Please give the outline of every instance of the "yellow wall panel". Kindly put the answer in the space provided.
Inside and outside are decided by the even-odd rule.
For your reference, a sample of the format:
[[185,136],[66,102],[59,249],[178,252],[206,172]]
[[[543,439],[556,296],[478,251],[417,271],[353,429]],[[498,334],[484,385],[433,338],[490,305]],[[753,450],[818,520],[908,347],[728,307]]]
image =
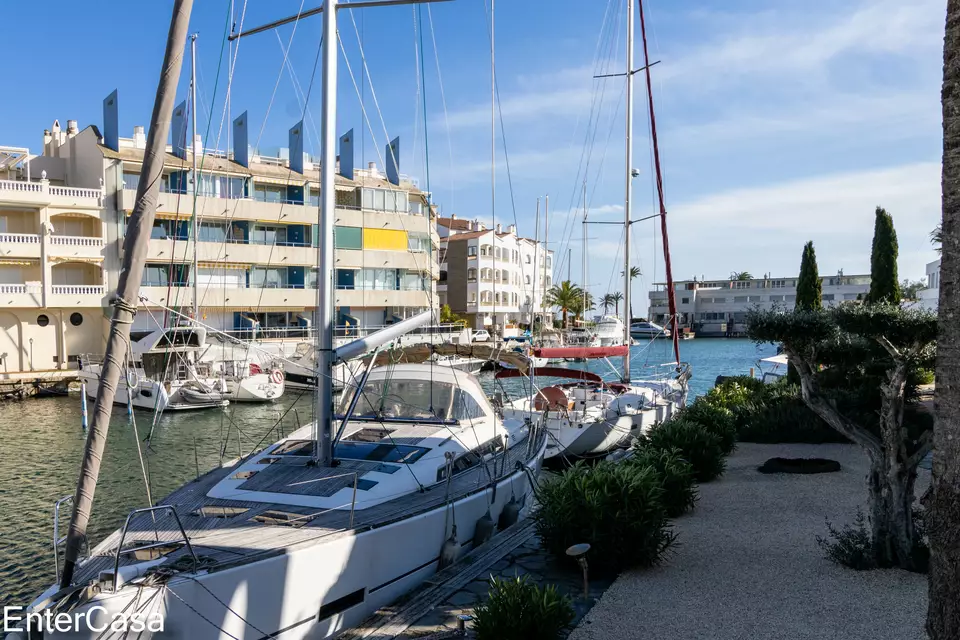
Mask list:
[[406,231],[386,229],[363,228],[363,249],[379,250],[408,251],[408,240]]

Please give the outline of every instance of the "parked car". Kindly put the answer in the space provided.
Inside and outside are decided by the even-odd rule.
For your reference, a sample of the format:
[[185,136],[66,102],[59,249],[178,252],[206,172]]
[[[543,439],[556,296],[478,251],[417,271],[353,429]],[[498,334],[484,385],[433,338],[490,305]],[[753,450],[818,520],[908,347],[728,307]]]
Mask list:
[[488,331],[484,330],[478,330],[473,332],[472,337],[472,342],[485,342],[490,341],[491,337]]

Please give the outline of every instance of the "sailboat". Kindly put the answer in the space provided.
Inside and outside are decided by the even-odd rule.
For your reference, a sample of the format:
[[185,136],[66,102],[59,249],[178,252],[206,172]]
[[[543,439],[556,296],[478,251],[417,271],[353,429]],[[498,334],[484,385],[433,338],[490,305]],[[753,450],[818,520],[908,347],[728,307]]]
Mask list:
[[[183,638],[329,638],[418,585],[465,550],[482,543],[499,527],[511,526],[532,504],[532,482],[543,460],[547,434],[531,419],[504,419],[497,414],[473,376],[452,368],[419,363],[366,368],[356,387],[345,392],[338,410],[334,410],[331,366],[382,350],[403,334],[432,321],[428,311],[334,350],[333,241],[338,0],[323,0],[322,58],[321,189],[317,330],[320,378],[315,396],[316,421],[273,444],[198,477],[150,507],[131,511],[123,526],[81,557],[122,360],[135,308],[136,295],[159,186],[160,163],[193,0],[176,0],[135,207],[125,241],[124,260],[98,396],[87,440],[68,533],[56,543],[66,542],[63,566],[58,563],[58,580],[28,608],[43,638],[103,638],[103,624],[140,618],[150,637]],[[64,633],[45,622],[69,611],[81,628]]]
[[[659,380],[632,380],[630,349],[631,342],[630,324],[612,316],[603,317],[605,339],[593,332],[578,344],[562,347],[542,347],[533,351],[533,355],[539,358],[576,360],[624,358],[620,382],[608,382],[590,371],[545,366],[534,371],[535,376],[566,380],[537,390],[533,394],[505,403],[502,414],[507,417],[516,417],[534,412],[541,414],[550,438],[546,458],[582,458],[603,456],[626,444],[685,405],[691,368],[680,360],[676,322],[677,316],[666,227],[666,212],[663,193],[643,10],[641,1],[639,5],[649,105],[665,264],[675,361],[671,377]],[[624,310],[629,315],[631,293],[630,270],[630,227],[632,223],[633,137],[634,55],[634,0],[626,0],[627,4],[626,97],[626,148],[624,220]],[[517,372],[507,370],[497,373],[498,377],[515,377]],[[612,328],[620,332],[615,339],[608,332]],[[584,230],[587,223],[584,212]]]

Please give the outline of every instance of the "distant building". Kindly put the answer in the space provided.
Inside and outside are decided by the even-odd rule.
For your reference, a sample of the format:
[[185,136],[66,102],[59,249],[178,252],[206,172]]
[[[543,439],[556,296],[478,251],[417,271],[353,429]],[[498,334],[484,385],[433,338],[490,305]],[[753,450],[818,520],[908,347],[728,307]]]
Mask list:
[[505,232],[500,224],[494,229],[488,229],[481,223],[452,217],[437,219],[437,227],[440,238],[440,277],[437,289],[440,305],[448,304],[452,311],[467,318],[472,328],[510,330],[533,323],[535,318],[549,317],[551,310],[544,305],[545,292],[552,286],[553,251],[544,251],[543,245],[534,240],[518,236],[514,225],[508,226]]
[[[694,330],[699,337],[744,335],[746,329],[745,322],[747,312],[753,308],[770,309],[778,307],[793,309],[796,299],[797,277],[781,278],[768,277],[745,280],[688,280],[675,282],[675,295],[680,327]],[[841,274],[821,277],[823,306],[828,307],[844,302],[861,299],[870,289],[870,275],[845,275]],[[659,324],[666,324],[669,315],[666,287],[659,282],[649,294],[650,304],[648,314],[650,320]]]
[[[204,149],[199,137],[191,146],[182,104],[174,112],[158,201],[140,292],[144,299],[132,329],[135,337],[177,321],[165,308],[191,311],[196,283],[200,321],[219,330],[245,333],[258,326],[258,338],[306,337],[316,310],[319,185],[319,164],[303,152],[303,126],[290,128],[289,147],[263,153],[247,145],[247,113],[233,120],[234,151]],[[82,353],[102,353],[110,315],[109,294],[117,288],[123,239],[135,202],[146,143],[145,128],[136,126],[130,139],[118,136],[117,94],[104,100],[104,128],[91,125],[80,131],[75,120],[44,131],[42,155],[31,155],[27,149],[0,148],[0,373],[64,369]],[[427,195],[391,161],[383,174],[371,163],[366,169],[354,168],[352,132],[341,137],[335,186],[335,320],[341,337],[355,336],[357,329],[383,326],[436,306],[437,250],[439,239]],[[196,273],[193,268],[192,214],[197,214]],[[194,152],[198,154],[199,178],[191,171]]]
[[938,259],[927,264],[926,267],[927,287],[918,292],[919,304],[920,307],[936,312],[938,309],[940,270],[941,260]]

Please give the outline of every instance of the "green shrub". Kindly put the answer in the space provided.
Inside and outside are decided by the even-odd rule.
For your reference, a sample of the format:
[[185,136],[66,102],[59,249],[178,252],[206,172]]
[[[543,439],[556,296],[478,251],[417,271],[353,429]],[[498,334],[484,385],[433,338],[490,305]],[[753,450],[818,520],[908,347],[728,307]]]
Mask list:
[[560,593],[554,585],[540,587],[528,581],[527,576],[511,579],[499,579],[492,576],[487,600],[477,605],[474,610],[473,628],[479,640],[551,640],[560,637],[561,632],[571,625],[575,617],[575,612],[570,598]]
[[693,508],[698,498],[698,493],[695,483],[693,466],[683,458],[682,452],[678,449],[664,450],[647,447],[636,451],[628,463],[644,467],[651,467],[655,469],[659,476],[663,493],[662,502],[669,517],[676,517]]
[[750,403],[739,407],[734,411],[739,441],[761,443],[803,443],[812,444],[835,443],[850,443],[847,438],[828,425],[808,407],[799,396],[799,389],[796,396],[784,394],[774,396],[762,404]]
[[818,545],[825,551],[828,558],[835,563],[857,570],[869,570],[877,568],[873,546],[871,533],[867,525],[867,519],[859,508],[853,525],[849,525],[840,530],[833,527],[831,523],[827,521],[829,538],[824,538],[820,536],[816,538]]
[[695,479],[699,482],[708,482],[720,476],[725,468],[725,460],[720,438],[697,423],[681,417],[677,417],[654,427],[646,434],[639,438],[636,447],[639,450],[650,448],[662,450],[680,450],[683,456],[693,467]]
[[666,510],[662,501],[664,492],[660,477],[655,469],[632,464],[615,464],[605,461],[590,467],[581,462],[544,484],[538,493],[539,509],[534,513],[535,526],[545,549],[561,561],[571,561],[565,552],[571,545],[588,542],[591,546],[588,556],[591,570],[603,574],[614,574],[631,567],[647,567],[657,565],[676,538],[669,526]]
[[694,403],[680,411],[677,417],[698,423],[708,431],[719,437],[724,454],[729,454],[735,449],[737,438],[737,429],[734,418],[734,412],[729,409],[712,404],[702,398],[698,398]]
[[727,409],[732,409],[737,406],[764,396],[767,391],[763,382],[749,376],[734,376],[726,378],[719,384],[712,388],[704,397],[706,402],[714,406]]

